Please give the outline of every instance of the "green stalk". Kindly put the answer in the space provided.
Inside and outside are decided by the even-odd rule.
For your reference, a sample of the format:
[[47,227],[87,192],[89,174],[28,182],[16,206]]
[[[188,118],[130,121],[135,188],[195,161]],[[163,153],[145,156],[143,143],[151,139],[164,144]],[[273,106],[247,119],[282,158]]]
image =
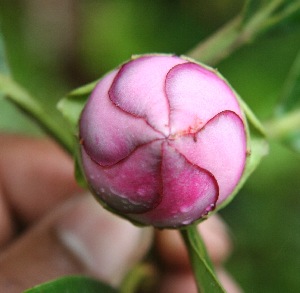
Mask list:
[[299,5],[293,5],[280,14],[280,11],[278,14],[278,19],[274,14],[279,7],[283,4],[284,0],[273,0],[267,5],[260,9],[246,20],[244,14],[239,15],[221,28],[221,29],[211,36],[198,44],[197,46],[185,54],[190,57],[210,65],[215,65],[242,46],[253,41],[256,37],[264,32],[271,27],[269,23],[277,23],[283,20],[299,9]]
[[204,244],[196,225],[191,225],[186,228],[179,231],[183,239],[188,252],[194,275],[196,282],[198,293],[224,293],[226,292],[219,282],[215,274],[212,263],[208,255]]
[[276,117],[268,122],[264,123],[264,127],[269,138],[279,140],[283,139],[287,134],[300,129],[300,110],[295,110],[297,111],[290,112],[280,117]]
[[0,90],[10,101],[36,121],[38,125],[55,139],[65,150],[71,154],[73,153],[73,138],[71,132],[67,126],[63,126],[57,121],[55,116],[51,115],[40,103],[25,90],[15,82],[8,76],[0,74]]
[[228,56],[236,49],[241,45],[240,36],[240,31],[241,17],[239,16],[232,20],[227,24],[210,37],[201,42],[194,48],[186,53],[186,55],[192,58],[202,62],[206,64],[213,65],[217,64]]

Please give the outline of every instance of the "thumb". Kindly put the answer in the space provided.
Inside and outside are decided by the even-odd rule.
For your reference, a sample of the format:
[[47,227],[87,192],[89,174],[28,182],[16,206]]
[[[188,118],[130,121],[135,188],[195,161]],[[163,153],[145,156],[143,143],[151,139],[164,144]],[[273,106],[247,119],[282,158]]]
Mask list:
[[16,293],[35,285],[64,275],[77,274],[83,274],[92,276],[114,285],[119,284],[127,270],[143,257],[150,245],[152,230],[148,228],[143,229],[135,227],[130,223],[117,217],[106,211],[89,195],[85,195],[78,198],[73,198],[47,216],[17,240],[0,255],[0,292]]

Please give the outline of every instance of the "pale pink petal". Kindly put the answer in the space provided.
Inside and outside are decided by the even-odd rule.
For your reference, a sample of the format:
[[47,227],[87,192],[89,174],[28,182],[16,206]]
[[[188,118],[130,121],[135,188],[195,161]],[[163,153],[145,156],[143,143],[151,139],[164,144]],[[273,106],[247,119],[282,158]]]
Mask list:
[[180,152],[192,163],[211,172],[216,179],[218,183],[220,191],[218,202],[218,204],[225,200],[227,196],[231,193],[238,182],[244,169],[246,157],[246,135],[243,122],[236,114],[230,111],[225,111],[218,114],[205,125],[205,127],[195,134],[185,135],[170,142],[170,144],[176,148]]
[[169,107],[167,99],[165,95],[165,79],[168,72],[172,67],[187,61],[174,56],[147,56],[136,59],[122,66],[114,81],[109,93],[111,100],[119,107],[123,110],[135,116],[144,118],[152,127],[167,136],[169,133]]
[[153,208],[160,202],[162,192],[160,172],[161,166],[161,141],[157,141],[139,147],[128,157],[124,160],[110,167],[103,167],[93,162],[82,147],[82,157],[83,165],[87,178],[89,184],[101,200],[117,211],[125,213],[141,213]]
[[112,165],[128,156],[135,148],[142,144],[146,143],[155,139],[163,137],[162,134],[155,131],[147,124],[145,120],[134,116],[119,109],[116,105],[111,102],[108,95],[108,91],[118,71],[114,71],[102,79],[93,92],[87,103],[86,107],[83,111],[80,122],[80,137],[86,151],[92,159],[101,165],[106,166]]
[[163,145],[162,169],[161,173],[163,186],[163,195],[161,203],[154,209],[143,214],[135,215],[130,215],[130,218],[137,220],[142,223],[147,224],[151,224],[157,227],[175,227],[189,224],[205,215],[214,208],[218,197],[218,185],[211,173],[193,164],[189,161],[166,142]]
[[241,112],[234,93],[224,80],[223,80],[213,72],[198,65],[193,63],[186,63],[175,66],[168,74],[166,81],[166,93],[169,100],[170,108],[170,118],[171,134],[174,135],[182,133],[195,133],[206,124],[206,122],[220,112],[226,110],[230,110],[241,116]]

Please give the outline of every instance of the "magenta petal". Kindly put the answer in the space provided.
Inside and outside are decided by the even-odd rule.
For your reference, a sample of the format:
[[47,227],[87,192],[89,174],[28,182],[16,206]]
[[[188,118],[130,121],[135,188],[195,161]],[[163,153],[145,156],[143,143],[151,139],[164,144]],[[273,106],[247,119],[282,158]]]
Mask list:
[[206,124],[206,122],[220,112],[226,110],[230,110],[241,116],[241,112],[235,96],[230,87],[218,76],[213,72],[198,65],[193,63],[186,63],[175,66],[168,74],[166,81],[166,93],[169,100],[170,108],[170,116],[171,134],[176,136],[176,133],[186,132],[194,133]]
[[116,77],[109,93],[111,100],[119,107],[125,111],[137,117],[141,117],[145,119],[149,125],[166,136],[169,134],[169,107],[167,99],[165,95],[165,79],[168,72],[172,67],[186,61],[177,57],[165,56],[147,56],[131,61],[123,66]]
[[196,134],[192,134],[179,137],[170,143],[191,162],[207,170],[213,174],[218,183],[220,191],[218,202],[218,204],[225,200],[237,184],[241,176],[244,169],[246,158],[246,134],[242,120],[234,113],[230,111],[224,111],[213,118]]
[[132,215],[129,217],[145,224],[151,224],[157,227],[176,227],[189,224],[201,218],[214,208],[216,202],[218,197],[218,185],[212,174],[190,162],[166,142],[163,145],[162,173],[161,171],[163,183],[163,197],[161,203],[154,209],[144,214]]
[[108,91],[112,83],[117,72],[115,71],[108,75],[98,84],[88,102],[82,114],[80,124],[80,137],[84,146],[86,151],[92,159],[101,165],[105,166],[109,166],[125,158],[138,146],[163,136],[154,130],[142,119],[137,118],[121,110],[112,103],[108,95]]
[[154,208],[160,201],[161,197],[161,180],[160,176],[161,162],[161,142],[157,141],[137,148],[128,158],[110,167],[103,167],[93,162],[82,147],[82,157],[83,165],[89,184],[101,200],[117,211],[125,213],[139,213],[147,211]]

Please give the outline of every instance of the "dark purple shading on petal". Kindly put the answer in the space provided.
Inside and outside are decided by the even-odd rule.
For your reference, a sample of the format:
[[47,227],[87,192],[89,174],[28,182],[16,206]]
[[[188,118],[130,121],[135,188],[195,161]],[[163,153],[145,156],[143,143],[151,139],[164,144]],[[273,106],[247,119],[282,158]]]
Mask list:
[[150,224],[159,227],[177,227],[187,225],[199,219],[205,215],[214,207],[218,197],[218,186],[217,182],[211,173],[193,164],[166,142],[163,142],[163,149],[162,169],[161,173],[163,182],[163,197],[161,203],[154,209],[143,214],[135,215],[130,215],[131,218],[145,224]]
[[161,134],[151,128],[145,121],[121,110],[112,103],[108,95],[108,91],[118,71],[113,71],[101,80],[96,87],[88,101],[86,106],[83,111],[80,123],[80,137],[85,148],[85,150],[94,161],[103,166],[110,166],[125,158],[140,145],[147,143],[150,141],[163,137]]
[[243,122],[238,115],[230,111],[225,111],[218,114],[205,125],[205,127],[195,134],[186,135],[178,138],[176,140],[170,141],[170,144],[176,148],[180,152],[193,164],[205,169],[212,173],[216,179],[219,185],[220,193],[218,201],[218,204],[225,200],[230,194],[238,183],[244,169],[246,160],[246,135]]
[[202,127],[212,118],[217,114],[225,110],[230,110],[241,116],[240,108],[233,92],[226,82],[213,72],[195,63],[186,63],[175,66],[171,69],[167,76],[166,83],[166,92],[170,106],[170,117],[171,135],[181,134],[182,132],[187,133],[187,132],[194,133],[198,131]]
[[175,56],[146,56],[131,61],[123,65],[116,77],[109,92],[109,95],[112,101],[119,107],[125,111],[137,117],[142,117],[156,130],[162,133],[167,137],[169,133],[169,107],[167,99],[165,95],[165,79],[168,72],[172,67],[186,61]]
[[94,162],[85,151],[83,146],[81,150],[83,165],[89,184],[100,199],[110,207],[122,213],[141,213],[152,209],[159,204],[162,194],[162,189],[160,172],[161,168],[161,141],[157,141],[141,146],[134,151],[131,155],[124,160],[110,167],[103,167]]

